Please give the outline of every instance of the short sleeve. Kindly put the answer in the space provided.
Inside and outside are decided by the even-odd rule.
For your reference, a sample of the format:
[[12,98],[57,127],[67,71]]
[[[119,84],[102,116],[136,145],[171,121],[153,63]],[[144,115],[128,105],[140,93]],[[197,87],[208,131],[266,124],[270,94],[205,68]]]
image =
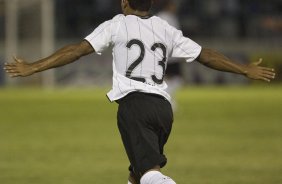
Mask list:
[[182,31],[180,31],[176,29],[174,29],[173,36],[173,45],[171,57],[178,58],[185,58],[187,62],[191,62],[195,60],[200,55],[202,48],[202,47],[192,40],[186,37],[184,37]]
[[111,21],[106,21],[100,25],[89,35],[84,39],[87,40],[95,50],[96,53],[100,54],[107,48],[112,44],[112,28]]

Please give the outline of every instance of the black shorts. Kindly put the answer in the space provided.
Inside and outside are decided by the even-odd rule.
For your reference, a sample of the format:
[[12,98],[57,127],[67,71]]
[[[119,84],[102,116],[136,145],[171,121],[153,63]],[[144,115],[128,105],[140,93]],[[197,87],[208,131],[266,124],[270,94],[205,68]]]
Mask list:
[[126,152],[131,164],[130,169],[135,174],[139,176],[158,165],[161,167],[166,166],[167,160],[164,154],[164,146],[167,141],[171,131],[173,119],[173,114],[171,104],[163,97],[158,95],[136,92],[130,94],[118,101],[119,105],[118,112],[118,125],[119,129]]

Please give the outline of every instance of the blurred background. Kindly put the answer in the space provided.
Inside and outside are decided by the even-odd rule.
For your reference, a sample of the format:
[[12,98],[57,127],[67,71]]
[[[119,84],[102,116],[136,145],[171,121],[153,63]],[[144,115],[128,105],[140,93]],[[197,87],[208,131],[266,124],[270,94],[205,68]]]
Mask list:
[[[92,184],[127,183],[128,161],[116,125],[117,104],[108,102],[105,93],[110,90],[112,74],[112,58],[110,49],[101,56],[93,54],[67,66],[37,74],[26,78],[9,78],[2,69],[5,62],[11,62],[14,54],[31,62],[47,56],[64,45],[80,41],[89,34],[101,23],[120,13],[120,0],[0,0],[0,184]],[[175,121],[170,139],[166,147],[166,152],[169,162],[163,172],[175,179],[177,183],[190,184],[282,184],[282,85],[282,0],[155,0],[152,12],[166,20],[172,25],[182,30],[184,34],[204,47],[212,48],[223,53],[239,63],[247,64],[263,57],[265,66],[276,68],[277,78],[271,83],[248,81],[245,77],[211,70],[200,65],[196,62],[186,63],[180,60],[170,59],[166,79],[170,86],[168,90],[174,97],[173,105],[175,112]]]
[[[247,63],[263,57],[266,65],[275,67],[279,74],[281,70],[282,26],[282,4],[281,0],[266,1],[262,0],[211,0],[207,1],[201,0],[177,0],[169,2],[168,0],[155,0],[152,12],[161,16],[177,28],[182,29],[184,34],[204,47],[212,48],[222,52],[240,63]],[[12,56],[16,55],[32,62],[42,57],[46,57],[55,50],[66,44],[80,41],[104,21],[110,19],[116,14],[121,13],[119,0],[86,0],[82,1],[70,0],[0,0],[0,66],[6,61],[11,61]],[[64,86],[70,85],[87,86],[111,86],[111,52],[109,51],[101,57],[94,55],[84,58],[79,62],[66,67],[36,75],[20,81],[6,79],[2,69],[0,73],[0,86],[18,83],[23,85]],[[240,76],[212,71],[196,64],[185,64],[180,66],[169,67],[182,78],[185,84],[247,84],[250,82]],[[281,80],[280,74],[276,82]]]

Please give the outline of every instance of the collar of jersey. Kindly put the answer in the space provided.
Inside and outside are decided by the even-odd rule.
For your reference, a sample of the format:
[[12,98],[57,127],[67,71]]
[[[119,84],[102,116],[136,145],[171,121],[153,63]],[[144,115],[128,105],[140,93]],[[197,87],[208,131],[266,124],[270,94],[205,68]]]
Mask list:
[[135,16],[136,16],[142,19],[148,19],[152,17],[152,15],[151,14],[144,16],[142,16],[134,14],[129,14]]

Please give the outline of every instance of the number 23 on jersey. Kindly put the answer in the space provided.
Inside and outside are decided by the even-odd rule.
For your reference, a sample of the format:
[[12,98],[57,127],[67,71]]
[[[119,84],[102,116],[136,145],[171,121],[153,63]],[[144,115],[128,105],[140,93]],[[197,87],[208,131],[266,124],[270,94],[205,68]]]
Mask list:
[[[134,45],[135,45],[139,46],[140,50],[141,50],[140,55],[128,68],[125,75],[129,78],[138,81],[146,83],[144,82],[146,82],[145,78],[139,77],[132,77],[131,75],[134,69],[144,60],[145,54],[145,47],[143,43],[140,40],[136,39],[132,39],[127,43],[126,47],[129,49]],[[157,84],[161,84],[163,83],[166,67],[166,63],[167,59],[166,54],[167,56],[167,50],[164,44],[160,43],[154,43],[151,48],[152,51],[156,51],[158,48],[162,50],[163,54],[163,59],[160,61],[158,61],[158,65],[159,65],[162,67],[163,71],[162,77],[160,79],[156,77],[158,76],[152,75],[151,77],[153,81]]]

